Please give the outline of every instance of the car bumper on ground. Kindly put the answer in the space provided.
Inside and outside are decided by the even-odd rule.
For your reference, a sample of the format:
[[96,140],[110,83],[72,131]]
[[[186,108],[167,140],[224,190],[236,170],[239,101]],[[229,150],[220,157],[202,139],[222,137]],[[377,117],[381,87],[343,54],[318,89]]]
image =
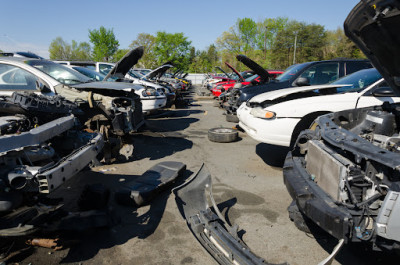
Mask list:
[[[235,226],[231,227],[225,220],[222,214],[219,210],[212,195],[212,185],[211,176],[207,169],[203,165],[197,174],[193,175],[188,181],[173,190],[175,195],[176,202],[181,214],[185,218],[189,228],[197,239],[202,245],[216,260],[220,264],[271,264],[254,254],[239,237],[237,233],[239,227]],[[208,201],[211,201],[213,207],[208,207]]]

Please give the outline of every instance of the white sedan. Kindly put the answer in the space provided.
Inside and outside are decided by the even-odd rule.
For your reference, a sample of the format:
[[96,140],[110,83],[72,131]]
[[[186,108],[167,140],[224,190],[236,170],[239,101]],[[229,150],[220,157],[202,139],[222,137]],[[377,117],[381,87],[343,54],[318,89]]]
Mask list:
[[256,96],[241,105],[237,112],[240,127],[245,130],[247,134],[258,141],[270,144],[282,146],[292,146],[295,142],[300,132],[310,126],[314,119],[321,115],[348,109],[366,107],[370,106],[381,105],[385,102],[391,103],[400,101],[400,97],[395,97],[391,89],[382,78],[376,69],[372,68],[370,69],[362,70],[342,78],[330,84],[282,89],[264,93]]

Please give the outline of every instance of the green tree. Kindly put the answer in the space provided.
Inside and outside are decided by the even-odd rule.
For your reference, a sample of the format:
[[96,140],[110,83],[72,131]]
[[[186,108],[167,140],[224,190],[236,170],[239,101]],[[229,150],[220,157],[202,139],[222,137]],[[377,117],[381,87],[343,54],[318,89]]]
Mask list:
[[70,60],[90,60],[91,58],[91,48],[89,43],[85,42],[78,43],[72,39]]
[[241,40],[243,44],[242,45],[244,54],[247,55],[248,51],[254,49],[256,44],[257,28],[257,26],[255,22],[250,18],[244,18],[242,19],[238,19],[237,22],[237,26],[240,40]]
[[[284,29],[278,32],[275,43],[272,48],[272,60],[274,68],[285,68],[293,64],[294,58],[296,63],[301,62],[320,60],[324,60],[324,48],[327,43],[327,33],[323,26],[316,24],[308,24],[293,20],[288,22],[288,23]],[[295,51],[295,45],[296,43],[296,49]]]
[[332,31],[327,31],[327,38],[326,44],[323,48],[324,58],[329,59],[341,57],[350,58],[366,58],[359,48],[349,39],[345,36],[344,31],[341,27],[337,29]]
[[112,62],[114,62],[115,63],[119,61],[124,55],[130,51],[129,49],[118,49],[114,54],[112,57],[111,63]]
[[91,49],[89,43],[85,42],[79,43],[72,39],[72,45],[62,39],[61,37],[58,37],[52,41],[49,47],[49,56],[51,60],[90,60],[90,53]]
[[89,37],[90,41],[93,45],[92,58],[96,61],[105,61],[107,62],[112,59],[113,54],[118,50],[119,43],[116,39],[112,28],[108,30],[102,26],[99,29],[89,30]]
[[164,32],[157,32],[156,36],[155,43],[154,53],[156,57],[159,64],[166,63],[164,62],[170,61],[179,69],[187,70],[189,65],[191,42],[185,37],[183,33],[169,33],[162,31]]
[[138,61],[137,67],[144,68],[154,68],[158,66],[156,58],[154,51],[155,43],[155,38],[153,35],[145,33],[139,33],[137,37],[129,46],[129,48],[133,49],[138,47],[140,46],[144,46],[144,54],[142,58]]
[[231,53],[236,54],[238,54],[242,52],[242,44],[237,28],[234,26],[227,31],[223,32],[221,37],[217,38],[216,42],[218,49],[222,50],[226,50]]
[[266,68],[270,68],[272,64],[271,61],[271,54],[272,54],[271,50],[276,40],[278,32],[279,32],[285,28],[288,22],[288,18],[284,17],[279,17],[275,18],[268,18],[262,21],[257,23],[257,28],[256,45],[260,57],[261,54],[261,58],[259,58],[259,63]]
[[50,44],[49,49],[49,58],[52,60],[68,60],[70,59],[71,51],[71,46],[66,42],[61,38],[63,37],[57,37],[57,38],[53,40]]

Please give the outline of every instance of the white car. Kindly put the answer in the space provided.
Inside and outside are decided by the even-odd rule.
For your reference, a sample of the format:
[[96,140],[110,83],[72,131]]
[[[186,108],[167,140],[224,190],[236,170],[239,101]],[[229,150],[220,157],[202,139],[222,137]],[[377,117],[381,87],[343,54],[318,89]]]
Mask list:
[[164,94],[160,95],[154,88],[146,88],[140,85],[124,82],[94,82],[89,78],[65,66],[50,61],[44,60],[32,59],[28,60],[23,58],[7,57],[0,57],[0,82],[2,86],[0,89],[0,95],[11,95],[14,91],[31,90],[34,92],[39,92],[35,84],[36,80],[40,80],[40,83],[44,84],[47,89],[41,92],[48,95],[56,94],[57,87],[67,86],[82,91],[102,91],[109,90],[109,97],[119,93],[117,91],[133,92],[140,97],[142,104],[142,111],[145,113],[164,107],[166,103],[166,97]]
[[365,69],[344,77],[330,84],[282,89],[264,93],[256,96],[241,105],[237,112],[240,127],[245,130],[247,134],[258,141],[270,144],[282,146],[292,146],[295,142],[299,134],[302,130],[307,129],[318,116],[329,113],[349,109],[366,107],[370,106],[381,105],[385,102],[391,103],[400,101],[400,97],[395,97],[392,90],[386,83],[376,69],[373,68],[369,69]]

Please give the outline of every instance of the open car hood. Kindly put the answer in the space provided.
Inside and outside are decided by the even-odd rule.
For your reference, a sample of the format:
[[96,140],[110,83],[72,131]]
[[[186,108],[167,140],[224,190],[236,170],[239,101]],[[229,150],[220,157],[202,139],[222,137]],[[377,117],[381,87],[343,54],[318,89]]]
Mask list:
[[138,60],[143,56],[144,52],[144,48],[145,47],[141,46],[139,47],[134,49],[125,54],[115,65],[111,70],[106,76],[104,79],[104,81],[111,77],[111,76],[115,76],[119,78],[124,78],[126,74],[133,66],[137,64]]
[[244,82],[245,81],[243,77],[234,67],[229,64],[230,63],[225,62],[225,65],[229,67],[239,78],[240,83],[241,82]]
[[221,72],[225,74],[226,78],[232,79],[230,77],[221,67],[217,66],[214,68],[216,68],[221,71]]
[[153,78],[162,76],[167,70],[173,67],[173,65],[171,64],[165,64],[161,66],[150,72],[142,77],[142,79],[153,79]]
[[260,76],[261,82],[259,83],[263,83],[269,80],[270,79],[272,79],[269,73],[262,67],[255,62],[244,55],[237,55],[236,57],[239,62],[241,62],[249,68],[254,71],[254,73]]
[[396,0],[366,0],[359,3],[350,13],[344,23],[344,29],[347,36],[357,44],[357,45],[371,61],[395,92],[400,97],[400,37],[398,27],[400,23],[400,2]]

